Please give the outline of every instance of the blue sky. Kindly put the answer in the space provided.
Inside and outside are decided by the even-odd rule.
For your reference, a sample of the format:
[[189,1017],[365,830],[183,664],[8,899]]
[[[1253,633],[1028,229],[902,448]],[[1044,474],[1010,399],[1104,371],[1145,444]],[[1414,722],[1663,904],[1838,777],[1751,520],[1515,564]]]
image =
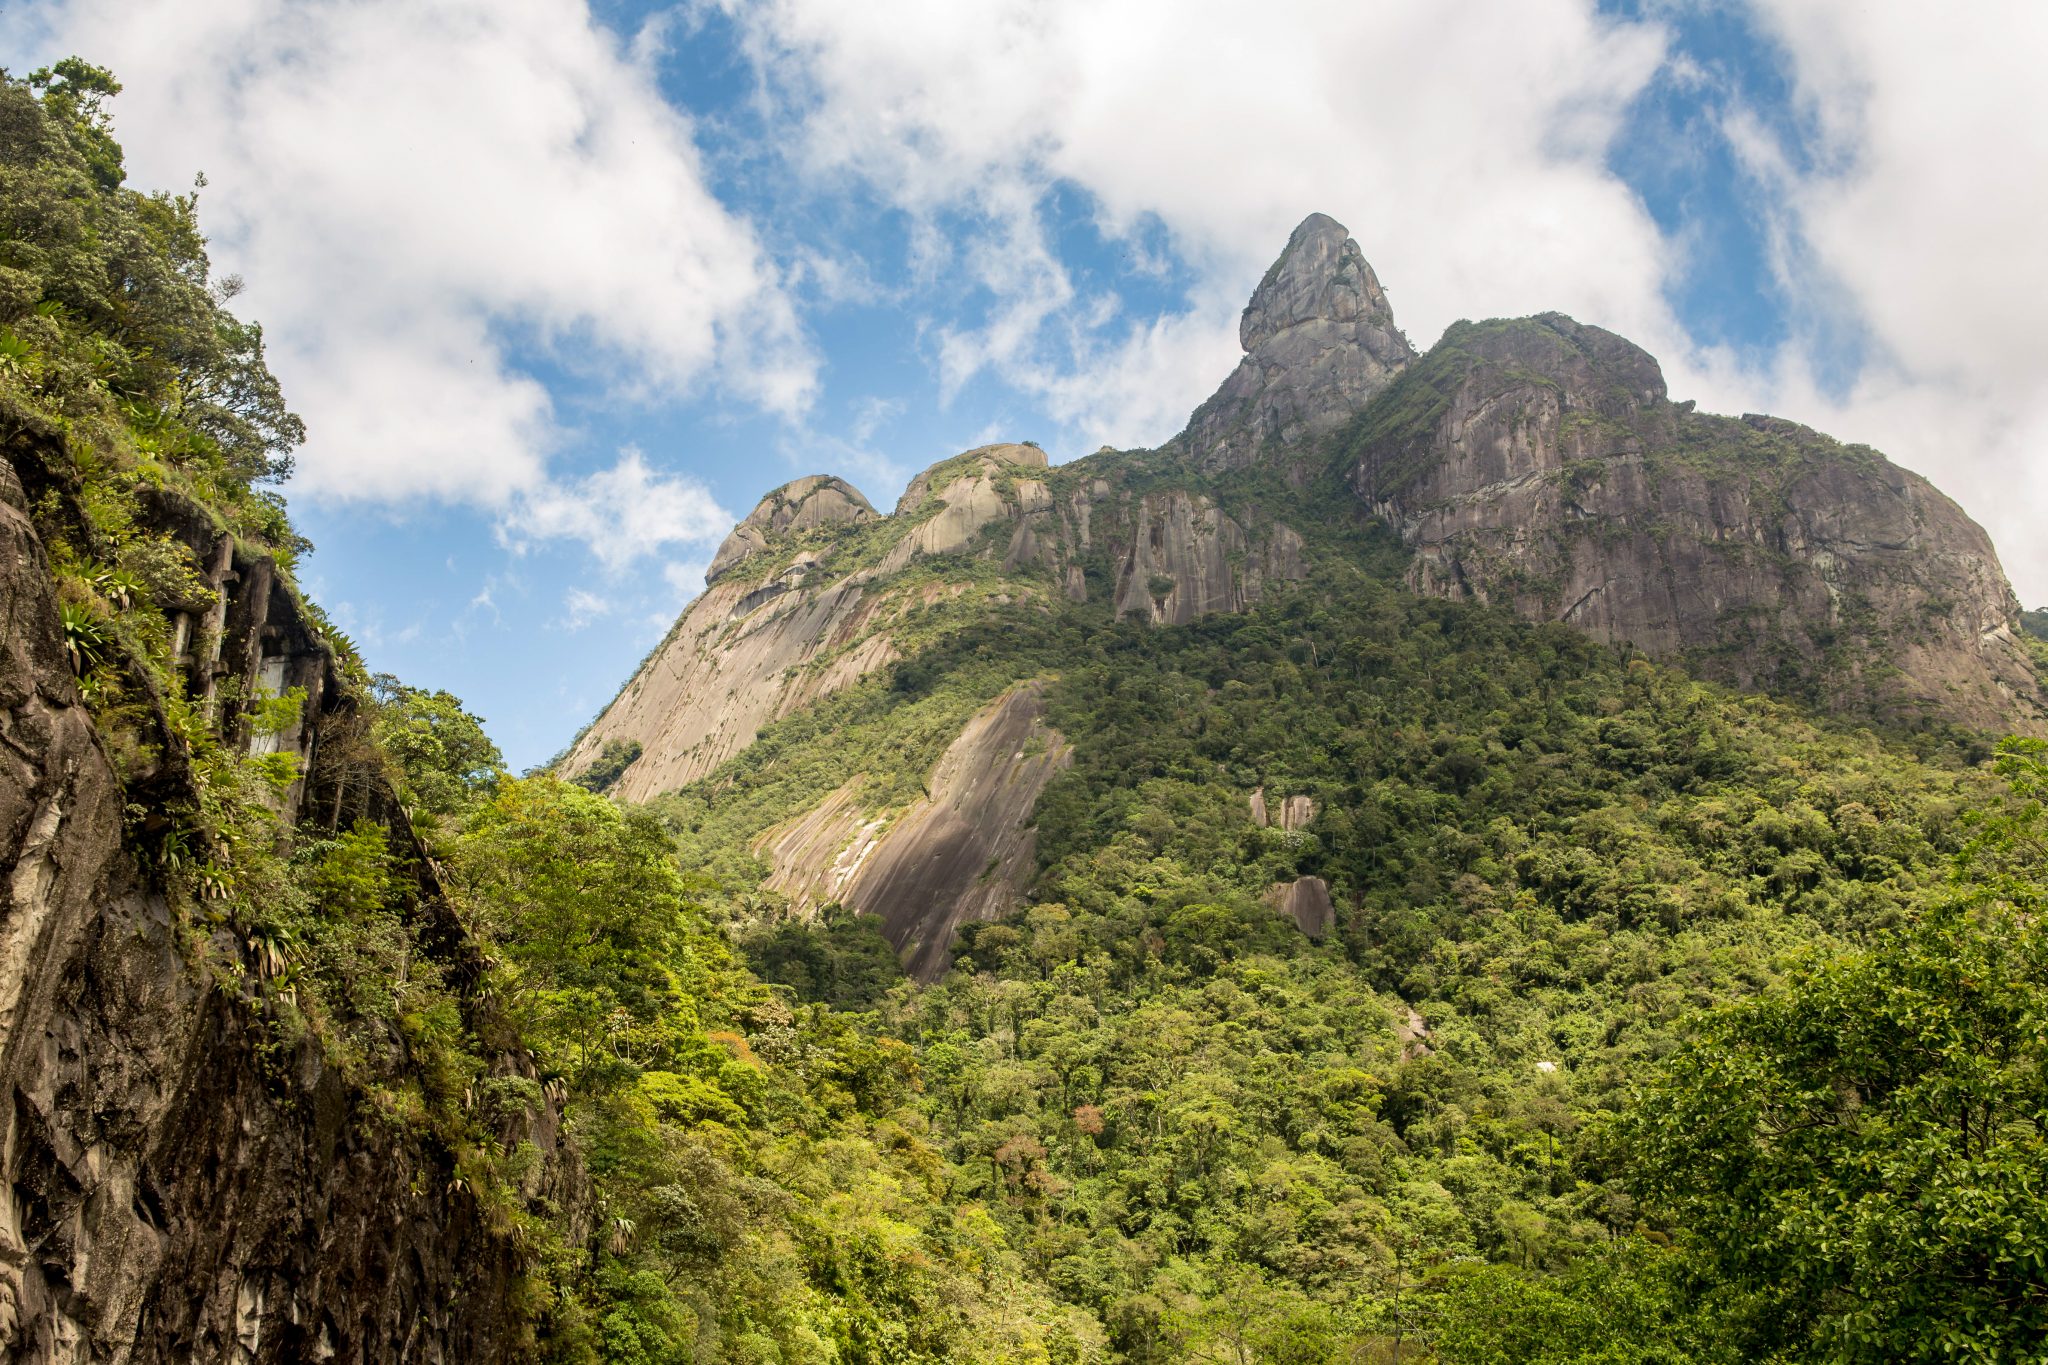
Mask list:
[[1387,284],[1400,322],[1425,346],[1453,319],[1560,309],[1632,336],[1662,358],[1674,392],[1717,410],[1771,410],[1877,446],[1932,477],[1992,530],[2027,604],[2048,600],[2048,553],[2030,532],[2048,510],[2046,350],[2028,304],[2044,290],[2048,107],[2026,67],[2048,6],[1983,4],[1964,25],[1901,4],[1543,0],[1294,0],[1253,8],[1218,0],[700,1],[676,6],[597,0],[214,0],[46,0],[0,12],[0,49],[10,70],[73,51],[113,67],[127,85],[115,112],[136,183],[182,189],[198,171],[217,264],[247,282],[238,307],[266,323],[278,371],[313,432],[290,495],[316,549],[305,577],[376,668],[459,693],[486,719],[514,767],[544,761],[604,703],[687,600],[723,530],[771,486],[810,471],[845,475],[886,508],[916,469],[987,439],[1037,439],[1057,458],[1165,439],[1235,362],[1235,313],[1296,220],[1318,210],[1346,221]]

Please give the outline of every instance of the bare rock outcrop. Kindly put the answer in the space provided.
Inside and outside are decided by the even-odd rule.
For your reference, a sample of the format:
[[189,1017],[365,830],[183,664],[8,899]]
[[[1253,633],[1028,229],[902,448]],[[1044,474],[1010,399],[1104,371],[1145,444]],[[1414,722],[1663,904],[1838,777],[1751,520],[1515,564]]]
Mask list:
[[892,599],[869,591],[869,574],[857,573],[834,582],[813,583],[815,565],[801,559],[765,582],[728,572],[692,602],[664,641],[561,761],[570,776],[594,762],[610,739],[638,741],[642,754],[620,777],[611,792],[626,800],[642,800],[693,782],[750,744],[764,725],[868,675],[899,657],[887,627],[893,618]]
[[955,553],[970,547],[985,528],[998,522],[1016,522],[1019,529],[1050,512],[1053,504],[1043,474],[1049,465],[1043,449],[1031,445],[999,444],[978,448],[922,472],[909,483],[894,515],[914,522],[881,563],[885,573],[901,569],[917,557]]
[[[898,624],[913,613],[954,600],[978,577],[986,595],[1008,600],[1040,593],[1097,600],[1160,624],[1182,624],[1208,612],[1243,610],[1273,583],[1305,575],[1302,538],[1283,523],[1232,519],[1206,494],[1174,490],[1133,492],[1112,463],[1103,473],[1049,469],[1044,451],[1026,443],[979,447],[934,465],[911,481],[892,516],[874,517],[858,493],[834,481],[802,480],[770,495],[729,538],[704,593],[690,604],[668,636],[559,762],[566,776],[582,772],[615,740],[639,743],[641,753],[610,790],[625,800],[642,800],[702,778],[751,743],[762,727],[887,666],[898,658]],[[954,588],[909,570],[947,557],[984,564]],[[851,529],[851,540],[805,531]]]
[[1214,472],[1253,464],[1274,447],[1298,446],[1340,429],[1415,356],[1412,346],[1396,327],[1384,289],[1343,225],[1318,212],[1303,220],[1256,290],[1240,321],[1240,339],[1247,355],[1214,395],[1194,412],[1185,431],[1168,446],[1205,471]]
[[1528,618],[1561,620],[1740,686],[1765,689],[1884,719],[1945,719],[1988,729],[2043,728],[2048,702],[2013,630],[2018,608],[1986,534],[1934,486],[1863,447],[1847,447],[1779,418],[1711,418],[1669,401],[1659,366],[1648,354],[1613,334],[1555,315],[1456,327],[1365,413],[1347,437],[1344,464],[1356,493],[1395,524],[1414,551],[1409,581],[1421,593],[1506,603]]
[[815,809],[763,835],[756,846],[774,869],[768,883],[800,906],[842,905],[877,918],[913,978],[935,980],[949,964],[951,943],[962,924],[996,918],[1018,906],[1035,865],[1036,837],[1030,814],[1048,780],[1071,761],[1070,749],[1058,732],[1045,727],[1042,685],[1029,682],[1012,689],[972,718],[933,769],[925,795],[900,812],[867,813],[859,804],[857,782],[836,790]]
[[1174,490],[1148,494],[1136,499],[1116,587],[1115,608],[1120,615],[1135,612],[1158,624],[1183,624],[1215,611],[1241,611],[1257,600],[1267,582],[1301,578],[1305,571],[1301,538],[1289,528],[1275,522],[1257,545],[1243,527],[1220,511],[1213,500],[1200,494]]
[[1249,800],[1249,809],[1254,824],[1261,828],[1277,826],[1284,831],[1291,832],[1304,829],[1316,818],[1318,806],[1313,798],[1303,795],[1280,797],[1276,803],[1269,803],[1263,786],[1254,790]]
[[857,524],[878,515],[858,489],[836,476],[815,475],[798,479],[769,492],[722,542],[706,573],[706,583],[714,582],[745,560],[765,550],[778,538],[838,525]]
[[1312,939],[1320,940],[1328,935],[1335,923],[1335,912],[1328,885],[1322,878],[1310,876],[1275,885],[1269,892],[1266,900],[1278,911],[1291,917],[1303,933]]

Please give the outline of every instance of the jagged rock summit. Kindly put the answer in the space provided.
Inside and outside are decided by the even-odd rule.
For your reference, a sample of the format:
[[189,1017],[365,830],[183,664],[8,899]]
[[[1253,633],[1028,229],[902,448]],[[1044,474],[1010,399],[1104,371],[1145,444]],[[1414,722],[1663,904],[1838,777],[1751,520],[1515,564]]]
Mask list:
[[1207,472],[1253,464],[1268,447],[1301,445],[1342,428],[1416,356],[1397,326],[1381,283],[1342,224],[1319,212],[1300,223],[1253,295],[1240,321],[1240,341],[1247,354],[1218,391],[1193,414],[1187,428],[1171,445]]

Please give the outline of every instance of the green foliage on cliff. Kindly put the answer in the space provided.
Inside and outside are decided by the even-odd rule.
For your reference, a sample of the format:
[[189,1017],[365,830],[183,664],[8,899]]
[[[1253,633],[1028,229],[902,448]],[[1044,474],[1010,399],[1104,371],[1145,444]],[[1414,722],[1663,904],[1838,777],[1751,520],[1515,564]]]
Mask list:
[[264,362],[262,328],[236,319],[225,306],[240,284],[212,277],[197,219],[197,191],[181,195],[125,189],[119,148],[111,139],[105,100],[120,89],[108,73],[73,59],[0,86],[0,393],[75,434],[94,457],[126,468],[138,479],[187,485],[247,533],[286,546],[293,542],[277,498],[252,487],[284,477],[304,433]]
[[573,779],[577,784],[593,792],[601,794],[609,790],[640,755],[643,748],[638,741],[614,739],[606,742],[596,759]]

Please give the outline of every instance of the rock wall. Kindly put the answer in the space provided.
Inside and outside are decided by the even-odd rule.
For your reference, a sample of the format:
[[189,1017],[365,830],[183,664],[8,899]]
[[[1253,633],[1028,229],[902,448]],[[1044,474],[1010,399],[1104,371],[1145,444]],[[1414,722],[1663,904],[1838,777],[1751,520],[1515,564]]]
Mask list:
[[[251,988],[262,966],[226,926],[205,934],[180,923],[129,852],[124,836],[126,792],[76,691],[58,618],[52,579],[19,470],[40,496],[62,459],[40,459],[33,436],[15,431],[0,474],[0,710],[0,1088],[0,1359],[28,1362],[487,1362],[522,1358],[516,1299],[525,1266],[520,1248],[489,1225],[444,1156],[368,1120],[356,1096],[312,1041],[281,1034]],[[213,561],[223,594],[220,633],[200,632],[189,662],[208,677],[326,677],[312,662],[302,621],[275,610],[276,579],[227,551]],[[162,762],[131,777],[162,791],[184,781],[173,745]],[[551,1111],[517,1135],[554,1150]],[[279,740],[309,755],[316,745],[316,724]]]
[[1267,902],[1281,913],[1293,919],[1299,929],[1311,939],[1320,940],[1327,936],[1334,926],[1335,912],[1328,885],[1322,878],[1310,876],[1275,885],[1268,893]]
[[1250,300],[1240,320],[1240,341],[1247,354],[1215,394],[1194,412],[1185,431],[1166,447],[1208,474],[1272,460],[1289,447],[1298,447],[1339,430],[1416,355],[1398,328],[1379,280],[1343,226],[1325,215],[1313,214],[1300,224]]
[[750,744],[764,725],[861,678],[899,657],[887,627],[901,604],[869,590],[873,573],[857,573],[831,583],[814,583],[814,565],[801,561],[765,583],[727,574],[692,602],[670,634],[562,760],[562,771],[572,776],[594,761],[610,739],[637,739],[643,751],[612,789],[613,796],[640,801],[695,781]]
[[767,493],[748,516],[739,523],[720,546],[706,572],[707,582],[714,582],[746,560],[768,548],[777,538],[842,525],[856,525],[877,515],[864,496],[850,484],[833,476],[814,475],[796,480]]
[[1317,801],[1305,795],[1285,796],[1270,804],[1263,786],[1253,791],[1249,799],[1249,811],[1254,824],[1261,828],[1276,826],[1287,833],[1304,829],[1314,820],[1318,812]]
[[1303,578],[1305,569],[1302,540],[1292,529],[1278,523],[1269,527],[1262,543],[1254,543],[1247,531],[1203,495],[1175,490],[1138,497],[1125,535],[1128,547],[1120,556],[1114,603],[1118,614],[1140,613],[1156,624],[1183,624],[1215,611],[1242,611],[1258,600],[1268,582]]

